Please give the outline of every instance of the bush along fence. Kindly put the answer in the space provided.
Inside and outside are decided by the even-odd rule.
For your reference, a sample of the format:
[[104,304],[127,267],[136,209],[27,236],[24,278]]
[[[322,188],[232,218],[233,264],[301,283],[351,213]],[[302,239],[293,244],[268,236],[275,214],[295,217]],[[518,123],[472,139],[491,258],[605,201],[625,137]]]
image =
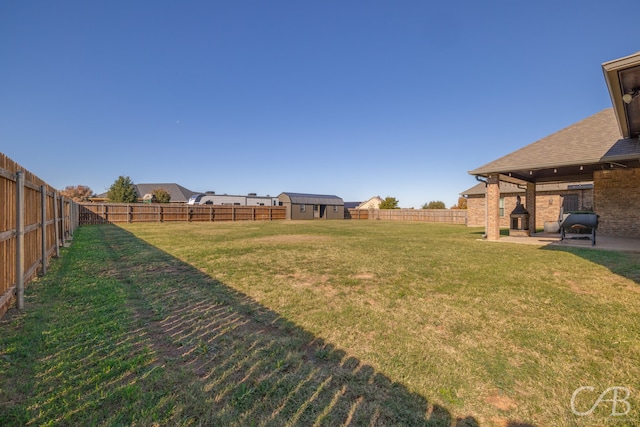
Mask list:
[[134,204],[99,203],[90,203],[79,205],[79,220],[81,225],[87,225],[113,223],[153,222],[174,222],[178,221],[187,222],[241,221],[261,221],[282,220],[286,219],[286,207],[274,206],[245,206],[223,205],[200,205],[140,203]]
[[24,308],[24,286],[34,278],[37,273],[46,274],[49,259],[53,256],[59,256],[59,249],[73,234],[78,225],[78,206],[75,202],[59,196],[57,192],[34,174],[26,170],[0,152],[0,317],[4,315],[14,302],[19,310]]

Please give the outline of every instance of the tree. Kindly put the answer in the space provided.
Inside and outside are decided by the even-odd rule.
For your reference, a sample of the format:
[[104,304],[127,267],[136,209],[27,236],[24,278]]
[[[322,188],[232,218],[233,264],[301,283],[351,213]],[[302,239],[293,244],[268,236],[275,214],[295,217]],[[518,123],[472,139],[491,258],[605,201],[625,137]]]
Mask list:
[[399,207],[398,208],[399,201],[394,197],[387,197],[379,204],[379,209],[398,209]]
[[422,206],[423,209],[446,209],[446,206],[444,202],[440,201],[431,201]]
[[107,200],[110,202],[121,203],[134,203],[137,201],[138,197],[135,187],[133,183],[129,177],[119,176],[119,178],[113,183],[109,189],[107,196]]
[[152,191],[153,199],[151,200],[155,203],[169,203],[171,199],[169,192],[162,188],[157,188]]
[[94,196],[94,194],[90,187],[82,185],[78,185],[76,186],[66,186],[64,190],[60,191],[60,194],[65,197],[69,198],[77,202],[83,202],[88,200],[89,198]]
[[457,204],[452,206],[451,209],[467,209],[467,199],[464,197],[459,197],[458,200]]

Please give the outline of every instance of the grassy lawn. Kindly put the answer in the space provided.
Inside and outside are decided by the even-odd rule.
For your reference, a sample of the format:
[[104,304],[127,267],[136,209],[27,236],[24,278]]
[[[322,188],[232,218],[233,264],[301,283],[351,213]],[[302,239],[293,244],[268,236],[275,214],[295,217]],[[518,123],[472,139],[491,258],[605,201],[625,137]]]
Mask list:
[[[640,254],[583,249],[544,249],[534,246],[478,241],[482,231],[459,226],[371,221],[272,222],[268,223],[136,224],[79,228],[72,246],[54,263],[49,274],[26,288],[26,312],[10,311],[0,322],[0,425],[438,425],[555,426],[640,425]],[[578,416],[571,412],[572,393],[580,386],[594,386],[576,396],[574,409],[586,413],[605,389],[616,385],[630,390],[628,414],[611,417],[612,402],[601,402],[590,415]],[[625,403],[618,403],[617,412],[625,412]]]

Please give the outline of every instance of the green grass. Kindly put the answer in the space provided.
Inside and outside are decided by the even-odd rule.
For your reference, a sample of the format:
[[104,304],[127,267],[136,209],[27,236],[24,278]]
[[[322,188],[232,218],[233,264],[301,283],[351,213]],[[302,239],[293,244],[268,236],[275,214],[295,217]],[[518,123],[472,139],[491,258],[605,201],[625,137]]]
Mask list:
[[[140,224],[80,228],[73,244],[52,266],[50,274],[27,287],[25,312],[12,311],[0,322],[0,425],[413,425],[638,425],[640,418],[640,254],[583,249],[542,249],[534,246],[480,242],[481,230],[458,226],[370,221],[272,222],[268,223]],[[602,391],[614,385],[629,388],[631,411],[623,417],[610,417],[611,403],[602,403],[590,416],[574,416],[569,405],[573,391],[588,384],[599,391],[580,395],[577,409],[586,411]]]

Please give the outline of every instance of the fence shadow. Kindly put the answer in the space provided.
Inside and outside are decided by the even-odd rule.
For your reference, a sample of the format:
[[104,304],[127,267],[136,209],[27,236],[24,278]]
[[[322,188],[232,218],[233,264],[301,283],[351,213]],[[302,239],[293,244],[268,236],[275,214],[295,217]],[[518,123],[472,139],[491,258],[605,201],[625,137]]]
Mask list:
[[[235,419],[241,424],[294,425],[386,425],[473,426],[479,424],[471,417],[454,420],[447,408],[437,405],[429,406],[426,400],[340,349],[306,331],[244,294],[229,287],[159,249],[146,243],[120,228],[110,228],[108,241],[115,255],[123,251],[122,242],[127,245],[126,251],[144,255],[146,261],[141,272],[139,264],[128,258],[126,262],[128,266],[117,273],[119,279],[129,283],[132,294],[145,300],[137,314],[146,328],[155,350],[167,360],[180,360],[197,378],[206,394],[213,398],[212,413],[228,413],[226,418]],[[140,286],[135,283],[152,283],[158,275],[176,285],[173,293],[161,292],[162,287]]]
[[[134,328],[121,335],[114,334],[118,343],[99,342],[88,328],[71,342],[54,346],[53,354],[40,356],[52,366],[39,375],[40,387],[35,398],[40,403],[39,416],[29,422],[42,423],[59,413],[55,406],[64,401],[68,408],[63,424],[77,422],[80,413],[97,409],[111,401],[127,410],[127,402],[141,400],[146,401],[145,412],[151,407],[177,425],[337,425],[478,426],[474,417],[454,418],[446,407],[434,404],[343,351],[315,336],[250,298],[114,225],[94,226],[99,232],[99,244],[105,253],[99,264],[82,267],[91,273],[73,279],[92,284],[98,276],[121,283],[126,295],[126,307],[112,316],[133,316]],[[96,380],[91,370],[117,369],[119,361],[138,357],[142,362],[137,370],[119,373],[107,382]],[[79,376],[90,378],[81,386],[55,387],[61,377],[72,378]],[[55,361],[62,354],[73,354],[79,348],[83,356],[66,367]],[[74,315],[91,314],[97,309],[86,301],[73,304]],[[122,422],[122,414],[114,414],[100,422],[107,425]],[[138,424],[151,421],[143,414],[136,414]],[[136,395],[134,384],[147,391],[142,395]],[[11,418],[2,404],[0,415]],[[163,383],[162,391],[157,390],[157,380]]]

